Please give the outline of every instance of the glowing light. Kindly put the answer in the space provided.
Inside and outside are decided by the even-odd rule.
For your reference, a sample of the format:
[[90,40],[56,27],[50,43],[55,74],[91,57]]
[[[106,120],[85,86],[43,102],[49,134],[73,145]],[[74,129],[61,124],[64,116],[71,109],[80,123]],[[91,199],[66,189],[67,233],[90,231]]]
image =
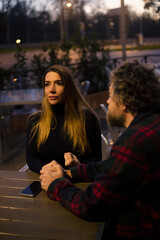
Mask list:
[[14,77],[13,82],[16,82],[17,80],[17,78],[15,78]]
[[16,42],[16,44],[20,44],[21,43],[21,39],[17,39]]
[[65,5],[69,8],[72,6],[72,3],[69,2]]

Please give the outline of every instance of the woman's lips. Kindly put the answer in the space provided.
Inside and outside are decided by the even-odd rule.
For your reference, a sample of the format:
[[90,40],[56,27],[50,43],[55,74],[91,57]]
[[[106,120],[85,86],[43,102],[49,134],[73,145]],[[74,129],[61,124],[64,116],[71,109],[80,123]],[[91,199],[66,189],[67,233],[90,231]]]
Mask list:
[[50,96],[49,99],[54,100],[55,100],[59,97],[55,96]]

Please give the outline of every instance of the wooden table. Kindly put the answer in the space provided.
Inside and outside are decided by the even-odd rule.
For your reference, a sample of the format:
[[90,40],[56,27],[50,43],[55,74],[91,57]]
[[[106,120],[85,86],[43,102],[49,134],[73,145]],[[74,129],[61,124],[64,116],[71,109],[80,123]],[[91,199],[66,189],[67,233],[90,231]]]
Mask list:
[[[103,222],[100,223],[88,222],[77,217],[64,208],[57,202],[51,200],[47,197],[46,192],[43,191],[34,198],[24,197],[20,196],[20,191],[27,186],[33,181],[39,179],[39,175],[32,172],[23,173],[12,171],[5,171],[1,170],[0,173],[0,239],[19,240],[36,240],[34,239],[42,240],[46,239],[59,240],[84,240],[101,239],[102,234],[104,226]],[[76,185],[81,188],[86,188],[86,184],[82,183]]]

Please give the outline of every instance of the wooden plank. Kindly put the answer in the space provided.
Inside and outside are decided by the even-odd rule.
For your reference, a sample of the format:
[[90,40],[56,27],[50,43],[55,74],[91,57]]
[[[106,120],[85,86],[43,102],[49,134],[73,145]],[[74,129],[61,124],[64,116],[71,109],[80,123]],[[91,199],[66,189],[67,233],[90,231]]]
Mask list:
[[8,197],[6,198],[10,197],[13,198],[28,199],[33,200],[34,198],[34,201],[39,200],[43,200],[41,199],[47,200],[45,199],[49,200],[45,191],[42,190],[36,197],[32,198],[27,197],[23,196],[20,195],[20,193],[23,189],[29,185],[29,183],[28,183],[23,187],[9,187],[3,188],[5,187],[0,187],[0,197]]
[[1,221],[0,222],[1,229],[0,232],[0,236],[2,236],[6,234],[13,234],[22,236],[23,240],[23,236],[28,237],[35,237],[41,239],[41,238],[52,239],[63,239],[63,240],[67,239],[80,240],[84,240],[95,239],[95,234],[98,230],[98,223],[96,228],[95,229],[95,225],[90,223],[90,229],[87,228],[89,227],[85,225],[83,229],[80,223],[79,227],[75,227],[71,225],[68,227],[64,227],[64,225],[63,224],[57,225],[56,226],[54,221],[50,225],[44,224],[46,220],[43,220],[40,225],[36,223],[32,224],[27,222]]
[[56,210],[57,208],[57,206],[60,205],[58,202],[55,202],[48,199],[45,192],[43,193],[44,197],[40,199],[37,199],[38,196],[35,196],[37,197],[33,199],[31,198],[23,197],[23,201],[22,202],[22,197],[16,198],[1,196],[0,199],[0,207],[20,208],[37,209],[42,209],[46,208],[49,211],[53,211],[53,206],[54,204]]
[[0,187],[4,187],[5,188],[10,187],[10,188],[12,187],[23,188],[25,187],[33,181],[31,180],[26,180],[28,179],[23,180],[22,178],[22,180],[18,179],[0,179]]
[[45,238],[41,238],[37,237],[39,238],[28,236],[30,237],[24,236],[20,236],[22,235],[17,236],[16,234],[16,236],[13,234],[9,234],[1,233],[0,231],[0,239],[3,240],[46,240],[46,236]]
[[41,224],[47,225],[51,227],[52,228],[54,223],[54,228],[58,228],[61,224],[61,227],[67,228],[74,227],[72,228],[77,228],[81,227],[82,229],[86,227],[88,232],[89,231],[97,227],[97,223],[93,223],[91,224],[85,220],[81,220],[67,211],[45,211],[47,210],[42,211],[26,209],[13,209],[7,208],[9,209],[4,208],[0,208],[1,212],[0,216],[0,220],[3,221],[19,222],[30,223],[30,225]]
[[[22,196],[20,194],[20,192],[25,188],[23,187],[9,187],[3,188],[5,187],[0,187],[0,196],[5,196],[9,197],[7,196],[20,198],[20,196],[22,199]],[[24,186],[26,187],[31,183],[31,181],[30,183],[28,183]]]
[[0,179],[13,179],[28,180],[26,181],[30,180],[32,181],[36,180],[39,180],[39,174],[37,173],[31,172],[31,171],[24,173],[12,171],[0,170]]
[[[25,239],[30,240],[64,240],[68,239],[64,237],[65,236],[61,237],[57,237],[59,238],[53,236],[49,238],[47,237],[49,236],[45,236],[43,237],[39,235],[35,236],[32,236],[28,234],[29,235],[22,235],[18,234],[20,235],[9,233],[2,233],[2,235],[0,231],[0,239],[3,240],[7,239],[8,240],[27,240]],[[85,239],[88,240],[90,239]],[[71,238],[67,238],[69,239]]]
[[33,239],[30,235],[30,237],[22,236],[24,237],[20,236],[16,236],[11,234],[9,236],[8,234],[6,235],[3,234],[2,236],[0,232],[0,239],[3,240],[40,240],[45,238],[37,238],[33,237]]
[[[40,180],[39,177],[40,175],[37,173],[31,172],[33,171],[25,172],[20,172],[12,171],[0,170],[0,181],[1,179],[4,183],[4,179],[9,180],[10,180],[14,181],[13,182],[17,180],[18,181],[24,181],[28,182],[29,181],[31,182],[37,180],[39,181]],[[78,187],[82,189],[85,189],[86,187],[89,183],[77,183],[79,184],[74,184]],[[9,185],[11,182],[9,181]],[[18,183],[16,182],[15,182],[16,184]]]

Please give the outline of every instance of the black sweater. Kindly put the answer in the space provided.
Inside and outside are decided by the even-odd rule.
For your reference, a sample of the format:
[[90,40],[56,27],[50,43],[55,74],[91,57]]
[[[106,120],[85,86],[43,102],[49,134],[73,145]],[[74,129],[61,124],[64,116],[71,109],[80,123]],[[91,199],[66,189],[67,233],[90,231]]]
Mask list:
[[86,129],[87,137],[89,141],[91,148],[91,152],[86,152],[83,154],[79,154],[77,150],[73,150],[73,145],[70,139],[66,138],[62,132],[64,121],[64,105],[54,105],[54,111],[57,121],[57,126],[53,131],[52,127],[47,140],[44,144],[40,146],[40,150],[38,151],[36,146],[37,134],[30,143],[30,133],[33,125],[35,121],[36,121],[40,118],[40,114],[37,113],[37,115],[33,117],[33,116],[29,118],[27,126],[26,145],[26,157],[27,163],[30,169],[35,172],[39,173],[42,167],[53,160],[55,160],[65,168],[64,162],[65,164],[64,157],[64,153],[68,152],[72,152],[78,158],[81,163],[87,163],[93,161],[100,161],[102,157],[101,148],[101,133],[100,126],[95,116],[90,112],[85,110],[86,124]]

